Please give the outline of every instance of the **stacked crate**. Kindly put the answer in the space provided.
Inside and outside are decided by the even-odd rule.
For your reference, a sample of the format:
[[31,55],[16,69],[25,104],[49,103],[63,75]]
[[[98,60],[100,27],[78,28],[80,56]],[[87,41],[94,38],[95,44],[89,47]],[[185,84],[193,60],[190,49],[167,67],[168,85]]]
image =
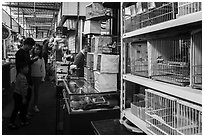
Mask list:
[[[116,91],[117,89],[117,73],[119,73],[118,67],[119,63],[119,55],[115,55],[109,54],[113,51],[107,50],[108,46],[112,44],[112,38],[109,36],[94,36],[92,39],[91,51],[94,53],[94,68],[95,72],[94,73],[95,87],[98,91],[103,92]],[[110,53],[108,54],[103,54],[105,53]]]
[[117,91],[117,75],[119,72],[119,55],[102,54],[98,54],[97,63],[97,69],[94,73],[95,83],[95,87],[98,91],[103,92]]

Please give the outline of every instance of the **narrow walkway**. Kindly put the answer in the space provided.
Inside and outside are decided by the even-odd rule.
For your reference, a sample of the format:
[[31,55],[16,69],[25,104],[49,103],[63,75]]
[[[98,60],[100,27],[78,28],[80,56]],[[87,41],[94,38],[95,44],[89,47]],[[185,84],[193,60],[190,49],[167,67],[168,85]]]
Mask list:
[[31,120],[31,124],[25,127],[20,127],[19,129],[13,130],[7,128],[10,115],[14,105],[13,100],[2,110],[2,115],[3,119],[2,124],[2,135],[55,135],[56,133],[56,98],[55,83],[48,82],[44,82],[41,86],[39,93],[39,106],[40,112],[38,113],[32,112],[33,115]]

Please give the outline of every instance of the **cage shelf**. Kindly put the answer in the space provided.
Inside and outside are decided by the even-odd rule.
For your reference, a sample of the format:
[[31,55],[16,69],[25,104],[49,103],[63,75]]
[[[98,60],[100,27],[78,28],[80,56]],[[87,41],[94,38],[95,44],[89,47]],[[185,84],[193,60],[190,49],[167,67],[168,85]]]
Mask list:
[[199,90],[193,89],[189,87],[183,87],[171,84],[158,81],[157,81],[147,78],[139,76],[137,76],[129,74],[124,74],[123,77],[123,79],[128,81],[142,85],[146,87],[149,87],[156,90],[169,94],[175,96],[179,98],[184,98],[192,102],[194,102],[198,104],[202,104],[202,100],[201,95],[202,97],[202,92]]

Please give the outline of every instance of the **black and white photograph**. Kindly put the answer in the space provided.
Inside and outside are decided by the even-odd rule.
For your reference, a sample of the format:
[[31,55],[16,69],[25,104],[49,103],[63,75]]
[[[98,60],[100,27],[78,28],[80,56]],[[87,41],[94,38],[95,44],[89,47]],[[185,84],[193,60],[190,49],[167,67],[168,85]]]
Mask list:
[[34,0],[28,1],[12,0],[8,1],[2,0],[1,4],[2,10],[1,18],[2,22],[1,59],[2,66],[1,71],[1,100],[2,104],[1,115],[1,135],[127,135],[202,135],[202,42],[202,1],[149,1],[145,2],[128,0],[129,2],[116,0],[112,1],[70,1],[66,0],[56,1],[38,1]]

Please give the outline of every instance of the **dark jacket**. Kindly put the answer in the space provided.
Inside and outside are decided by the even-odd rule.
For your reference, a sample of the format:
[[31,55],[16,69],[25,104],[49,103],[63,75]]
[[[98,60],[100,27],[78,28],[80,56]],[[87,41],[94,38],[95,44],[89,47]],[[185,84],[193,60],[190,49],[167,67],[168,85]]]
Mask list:
[[16,57],[15,62],[16,66],[17,74],[19,73],[19,66],[25,63],[26,64],[28,65],[29,69],[28,74],[26,76],[27,80],[30,86],[31,84],[32,86],[31,73],[31,64],[35,61],[31,61],[29,51],[25,51],[24,49],[19,49],[15,55],[15,59]]
[[77,76],[80,77],[84,77],[84,61],[85,63],[84,58],[85,60],[85,55],[80,51],[76,56],[73,64],[77,66],[78,70],[77,71]]

